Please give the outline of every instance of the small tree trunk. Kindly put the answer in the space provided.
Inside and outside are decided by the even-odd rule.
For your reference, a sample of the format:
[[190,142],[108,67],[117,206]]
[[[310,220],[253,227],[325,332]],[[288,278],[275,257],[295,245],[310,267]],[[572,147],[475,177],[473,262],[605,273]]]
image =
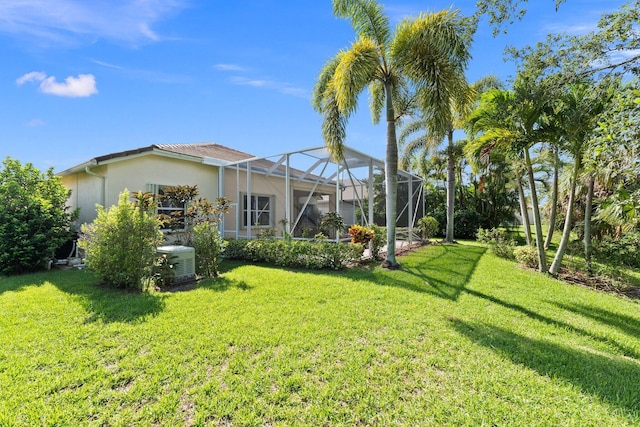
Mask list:
[[547,262],[543,242],[543,238],[542,227],[540,219],[540,214],[538,201],[533,170],[528,148],[524,149],[525,160],[530,188],[534,218],[534,224],[536,232],[536,246],[538,250],[539,271],[542,273],[547,273]]
[[516,178],[518,190],[520,207],[523,226],[527,245],[532,245],[532,239],[531,234],[529,217],[526,199],[523,186],[522,179],[518,171],[516,171]]
[[555,228],[555,224],[557,216],[558,193],[559,179],[559,159],[558,152],[556,148],[554,148],[554,169],[552,193],[551,208],[549,219],[549,224],[548,231],[544,245],[545,250],[549,248],[554,232]]
[[575,201],[576,183],[581,164],[580,159],[576,159],[570,185],[570,189],[568,205],[566,215],[562,237],[552,264],[549,271],[553,275],[557,275],[557,274],[562,263],[562,260],[567,248],[572,227],[572,219]]
[[584,240],[583,238],[585,259],[587,270],[590,275],[592,274],[592,230],[591,223],[593,207],[594,182],[595,180],[593,174],[590,174],[588,178],[584,220]]
[[398,150],[397,145],[395,114],[392,101],[392,86],[390,82],[385,83],[387,127],[387,140],[385,170],[386,198],[385,204],[386,212],[387,240],[387,249],[385,259],[383,266],[394,269],[399,267],[395,257],[396,219],[397,205]]
[[453,132],[451,129],[448,134],[447,170],[447,218],[445,242],[451,243],[455,243],[454,234],[454,214],[455,192],[455,163],[453,145]]

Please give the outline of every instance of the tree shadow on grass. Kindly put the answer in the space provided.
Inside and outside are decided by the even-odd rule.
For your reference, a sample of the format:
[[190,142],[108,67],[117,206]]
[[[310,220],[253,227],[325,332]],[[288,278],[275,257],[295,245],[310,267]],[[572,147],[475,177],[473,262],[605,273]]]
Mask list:
[[613,312],[597,307],[575,303],[577,304],[566,304],[550,301],[550,303],[555,305],[560,308],[583,316],[618,329],[618,330],[631,336],[640,337],[640,319],[626,315]]
[[637,388],[640,383],[640,364],[635,361],[592,351],[572,348],[546,341],[533,339],[496,326],[483,323],[466,322],[458,319],[449,319],[455,330],[479,344],[508,358],[513,362],[534,370],[541,375],[565,380],[580,388],[584,392],[595,396],[607,404],[618,409],[633,422],[640,421],[640,393]]
[[504,301],[496,297],[473,290],[465,288],[464,292],[476,297],[484,299],[501,306],[521,313],[530,318],[546,324],[554,326],[560,329],[576,333],[583,336],[613,347],[620,351],[623,355],[640,360],[640,354],[634,349],[628,346],[623,345],[616,341],[611,337],[605,335],[592,333],[585,329],[573,325],[564,321],[545,316],[520,305]]
[[253,289],[253,286],[249,285],[246,281],[242,280],[235,280],[227,278],[223,276],[221,276],[214,278],[210,278],[202,280],[199,284],[199,288],[211,290],[217,292],[223,292],[233,288],[239,289],[243,291],[249,291]]
[[93,321],[132,323],[143,321],[149,317],[159,314],[164,308],[166,295],[156,293],[140,292],[109,288],[98,284],[97,278],[87,271],[67,270],[50,276],[47,281],[65,293],[76,296],[89,315],[85,320],[85,324]]
[[486,252],[486,248],[478,246],[466,246],[462,244],[455,245],[435,245],[420,249],[401,258],[401,270],[388,271],[377,268],[370,271],[370,280],[382,286],[394,286],[417,292],[426,293],[450,300],[455,301],[464,290],[471,278],[480,259]]

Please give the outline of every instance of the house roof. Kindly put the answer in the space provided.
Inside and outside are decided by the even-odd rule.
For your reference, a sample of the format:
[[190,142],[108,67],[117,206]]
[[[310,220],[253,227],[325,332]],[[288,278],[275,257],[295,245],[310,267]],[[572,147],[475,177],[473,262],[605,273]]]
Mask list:
[[[288,172],[292,178],[314,181],[320,179],[326,184],[332,182],[336,175],[323,179],[315,173],[314,168],[320,164],[330,161],[331,156],[326,147],[316,147],[285,154],[279,156],[279,160],[273,161],[265,157],[257,157],[241,151],[215,143],[187,143],[183,144],[156,144],[135,149],[118,152],[96,157],[86,162],[63,171],[57,175],[64,176],[83,171],[88,168],[130,157],[154,153],[161,156],[178,157],[195,162],[218,166],[227,166],[245,169],[250,165],[251,170],[269,175],[285,176],[287,172],[284,157],[288,154],[302,154],[316,160],[314,166],[304,171],[289,167]],[[345,146],[344,153],[344,158],[341,162],[348,170],[372,165],[383,170],[384,162]],[[411,177],[412,174],[399,170],[399,176]]]
[[193,161],[202,162],[206,159],[215,159],[221,164],[233,163],[255,157],[251,154],[218,144],[212,143],[187,143],[185,144],[155,144],[139,148],[112,153],[96,157],[88,161],[57,173],[62,176],[84,171],[86,167],[91,167],[134,156],[143,155],[154,152],[161,155],[170,156],[180,156]]
[[187,144],[156,144],[136,149],[113,153],[101,156],[95,158],[98,164],[109,160],[159,150],[189,156],[200,158],[213,158],[229,162],[236,162],[255,157],[253,155],[221,145],[213,143],[189,143]]

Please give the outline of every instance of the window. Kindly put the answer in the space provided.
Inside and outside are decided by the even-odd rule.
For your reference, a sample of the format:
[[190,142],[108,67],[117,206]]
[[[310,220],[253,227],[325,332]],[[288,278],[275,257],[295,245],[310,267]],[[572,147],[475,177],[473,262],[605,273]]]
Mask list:
[[[273,215],[272,204],[273,206],[272,200],[273,196],[257,195],[251,195],[251,202],[250,206],[251,212],[251,227],[268,227],[272,226],[271,220]],[[242,222],[243,226],[247,228],[247,197],[246,193],[243,197]]]
[[168,188],[173,186],[164,185],[150,184],[148,186],[150,192],[156,196],[157,207],[156,212],[158,215],[162,215],[166,218],[171,218],[171,221],[166,222],[163,228],[165,230],[170,229],[179,230],[184,228],[184,219],[186,212],[186,204],[173,199],[165,197],[165,194]]

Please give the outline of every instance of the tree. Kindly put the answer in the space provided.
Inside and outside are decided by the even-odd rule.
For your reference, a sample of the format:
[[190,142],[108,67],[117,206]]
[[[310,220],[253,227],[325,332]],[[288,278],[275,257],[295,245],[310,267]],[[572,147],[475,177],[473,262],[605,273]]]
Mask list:
[[538,250],[539,268],[541,272],[547,272],[547,266],[537,192],[530,151],[531,147],[541,141],[546,140],[545,130],[542,124],[548,103],[546,95],[542,87],[526,79],[517,81],[513,91],[499,90],[491,90],[482,96],[480,104],[470,117],[470,125],[473,132],[481,134],[474,140],[475,150],[489,154],[494,149],[504,150],[508,156],[523,162],[528,180],[536,234],[536,246]]
[[560,107],[553,116],[557,127],[560,131],[564,150],[573,157],[573,168],[570,181],[569,198],[562,237],[549,272],[555,276],[558,272],[568,244],[572,225],[576,193],[576,186],[583,168],[584,161],[583,157],[589,141],[595,132],[598,118],[606,107],[613,93],[611,85],[600,91],[593,85],[585,83],[573,85],[567,88],[560,100]]
[[[371,112],[374,123],[378,123],[384,110],[387,126],[386,161],[385,160],[387,234],[388,248],[384,265],[393,268],[399,267],[395,257],[395,233],[398,157],[396,122],[412,105],[411,98],[415,99],[422,110],[433,115],[433,121],[439,124],[450,122],[450,112],[433,108],[443,104],[437,99],[447,95],[431,89],[437,75],[442,75],[456,81],[461,88],[464,83],[462,70],[469,59],[470,32],[467,21],[459,17],[457,11],[446,11],[430,14],[422,14],[414,19],[406,19],[399,24],[393,35],[387,16],[383,14],[382,6],[373,0],[333,0],[334,14],[351,22],[356,34],[356,41],[347,49],[341,51],[326,63],[314,88],[313,105],[323,116],[323,135],[326,144],[336,160],[341,160],[349,117],[356,109],[359,95],[368,86],[371,97]],[[409,96],[409,87],[415,91]]]
[[[430,123],[430,117],[422,117],[415,121],[406,125],[401,132],[400,139],[401,145],[405,145],[401,161],[401,167],[409,167],[411,157],[419,153],[423,156],[437,147],[446,135],[447,140],[446,155],[446,204],[447,208],[445,236],[444,241],[450,243],[455,243],[454,226],[455,194],[456,182],[456,156],[457,150],[454,141],[454,130],[459,127],[461,122],[466,115],[471,101],[471,89],[467,87],[461,87],[462,93],[452,93],[449,99],[440,99],[442,105],[438,108],[452,110],[452,122],[444,124],[446,128],[436,129],[434,124]],[[425,129],[425,134],[404,144],[407,137],[412,133]],[[437,81],[435,85],[447,83]]]
[[11,274],[19,274],[43,269],[52,258],[55,250],[72,236],[71,225],[77,216],[77,212],[70,212],[66,204],[71,192],[65,188],[54,174],[52,167],[43,173],[29,163],[23,165],[17,160],[7,157],[3,162],[0,171],[0,273]]
[[615,94],[610,107],[599,117],[597,135],[590,145],[585,156],[585,161],[590,185],[585,210],[585,227],[584,236],[585,258],[589,267],[591,260],[591,222],[586,219],[592,212],[588,205],[594,197],[592,187],[597,182],[600,189],[600,198],[594,209],[600,228],[599,235],[608,234],[620,239],[624,233],[640,229],[640,154],[640,131],[637,125],[640,121],[640,92],[637,88],[638,82],[634,81],[621,87]]
[[[489,15],[489,22],[494,28],[494,35],[498,34],[501,28],[506,34],[506,25],[513,24],[515,19],[521,20],[528,10],[521,4],[529,2],[526,0],[478,0],[476,4],[477,9],[476,16],[485,15]],[[554,0],[556,9],[567,0]]]
[[[535,61],[543,75],[557,75],[559,86],[569,81],[575,82],[587,76],[596,76],[604,74],[627,74],[632,73],[637,75],[640,71],[640,54],[637,49],[640,44],[640,0],[631,0],[612,13],[603,13],[597,25],[597,29],[582,36],[572,36],[565,34],[553,34],[548,36],[545,42],[518,50],[511,48],[507,50],[517,62],[535,57]],[[517,0],[482,0],[482,3],[493,3],[497,5],[505,3],[510,3]]]
[[[444,241],[451,243],[455,242],[454,227],[454,222],[456,175],[456,155],[459,151],[460,145],[454,144],[454,130],[462,128],[475,103],[479,100],[477,95],[491,88],[501,87],[502,84],[496,76],[491,75],[481,79],[469,87],[462,75],[457,79],[436,77],[434,84],[436,91],[445,94],[436,98],[440,105],[431,105],[434,110],[449,112],[449,121],[434,120],[437,116],[433,114],[425,114],[417,120],[409,123],[404,126],[400,135],[401,144],[405,145],[401,163],[403,167],[409,166],[411,157],[418,154],[426,157],[427,153],[434,150],[446,135],[447,141],[446,155],[447,163],[447,216],[445,237]],[[425,132],[413,140],[406,142],[409,136],[420,131]],[[462,80],[464,84],[460,85],[458,80]],[[451,83],[452,87],[445,87]],[[461,187],[461,180],[457,181]],[[438,126],[443,126],[439,130]]]

